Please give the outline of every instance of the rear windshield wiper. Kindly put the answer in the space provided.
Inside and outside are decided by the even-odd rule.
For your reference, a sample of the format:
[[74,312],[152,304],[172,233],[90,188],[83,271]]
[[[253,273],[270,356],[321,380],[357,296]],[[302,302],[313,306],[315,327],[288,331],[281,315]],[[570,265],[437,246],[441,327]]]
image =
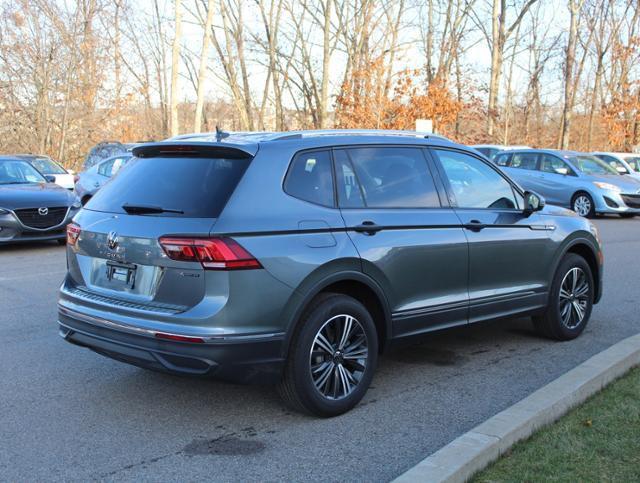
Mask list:
[[175,209],[169,209],[158,206],[150,205],[137,205],[125,204],[121,207],[129,214],[150,214],[171,213],[184,214],[184,211]]

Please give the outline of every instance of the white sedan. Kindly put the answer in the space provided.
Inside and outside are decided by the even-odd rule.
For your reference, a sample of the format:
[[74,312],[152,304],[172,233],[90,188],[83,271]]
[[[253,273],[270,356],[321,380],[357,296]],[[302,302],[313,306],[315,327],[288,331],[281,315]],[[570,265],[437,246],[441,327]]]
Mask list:
[[72,170],[67,170],[58,163],[47,156],[41,155],[18,155],[16,157],[28,162],[30,164],[42,174],[48,176],[53,176],[55,179],[55,183],[66,189],[73,190],[77,178]]

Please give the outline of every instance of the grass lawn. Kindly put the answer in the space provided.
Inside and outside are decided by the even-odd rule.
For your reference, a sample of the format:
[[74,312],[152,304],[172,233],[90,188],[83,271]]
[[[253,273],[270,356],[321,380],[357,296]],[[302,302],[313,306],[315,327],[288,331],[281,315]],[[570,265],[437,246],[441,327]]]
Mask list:
[[504,456],[474,477],[473,482],[531,481],[600,482],[610,481],[629,482],[640,482],[640,368],[635,368],[622,378],[616,381],[550,426],[539,431],[525,441],[518,443]]

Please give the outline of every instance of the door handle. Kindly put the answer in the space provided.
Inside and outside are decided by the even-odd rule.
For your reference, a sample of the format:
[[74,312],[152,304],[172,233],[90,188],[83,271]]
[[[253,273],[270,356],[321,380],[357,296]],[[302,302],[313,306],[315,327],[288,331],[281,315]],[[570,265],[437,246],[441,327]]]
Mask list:
[[375,235],[379,231],[383,230],[382,226],[378,225],[372,221],[363,221],[360,225],[356,225],[354,228],[355,231],[359,233],[363,233],[370,236]]
[[468,230],[476,232],[480,231],[485,228],[486,228],[487,225],[478,220],[473,219],[475,220],[472,220],[468,223],[464,225],[464,228],[468,229]]

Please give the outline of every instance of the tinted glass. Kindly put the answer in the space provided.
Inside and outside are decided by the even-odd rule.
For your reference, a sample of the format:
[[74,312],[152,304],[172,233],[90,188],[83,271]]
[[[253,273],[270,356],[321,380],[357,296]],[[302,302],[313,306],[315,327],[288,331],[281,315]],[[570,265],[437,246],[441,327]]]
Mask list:
[[301,153],[296,156],[291,164],[289,171],[286,178],[284,188],[287,193],[297,198],[313,203],[325,206],[334,206],[333,180],[332,177],[331,159],[328,151],[314,151]]
[[565,162],[558,158],[544,153],[541,157],[541,165],[540,170],[546,172],[556,174],[572,174],[571,170]]
[[14,160],[2,161],[0,159],[0,185],[5,184],[16,184],[39,183],[45,183],[47,182],[43,175],[28,163],[23,161]]
[[511,156],[511,154],[505,153],[501,153],[503,154],[498,154],[494,159],[494,161],[497,165],[502,166],[508,166],[509,164],[509,160]]
[[538,155],[535,153],[513,153],[510,167],[531,170],[535,170],[537,166],[537,161]]
[[347,154],[345,151],[334,151],[334,158],[336,165],[336,171],[338,190],[339,207],[352,208],[365,207],[360,185],[356,179],[355,172]]
[[458,206],[462,208],[493,208],[516,209],[518,205],[511,185],[492,168],[477,158],[459,152],[442,150],[434,150],[444,169]]
[[249,164],[249,159],[245,158],[238,159],[187,157],[160,157],[156,158],[132,158],[125,169],[115,178],[104,186],[91,200],[87,206],[90,210],[120,213],[124,213],[123,205],[148,205],[169,209],[182,211],[184,213],[162,213],[162,216],[178,216],[202,218],[217,217],[223,208]]
[[373,148],[358,148],[345,150],[343,155],[338,152],[338,157],[346,155],[349,159],[357,181],[360,185],[365,205],[371,208],[419,208],[440,207],[439,198],[423,152],[418,148],[386,147],[377,147]]
[[584,173],[589,175],[612,174],[619,174],[616,170],[601,160],[594,156],[584,155],[579,156],[574,156],[570,158],[575,167]]
[[66,171],[58,165],[58,164],[47,158],[36,158],[31,161],[32,166],[42,173],[45,174],[57,175],[58,174],[66,174]]

